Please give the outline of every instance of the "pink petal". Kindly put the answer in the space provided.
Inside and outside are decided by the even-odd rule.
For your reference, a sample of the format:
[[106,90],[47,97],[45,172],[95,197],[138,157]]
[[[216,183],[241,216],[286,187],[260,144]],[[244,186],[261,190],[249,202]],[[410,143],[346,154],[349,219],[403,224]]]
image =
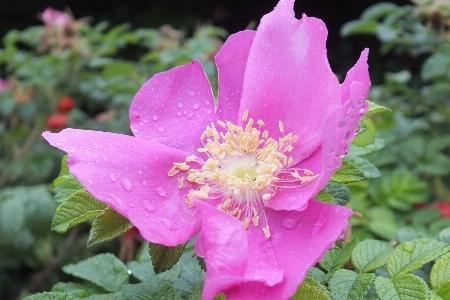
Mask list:
[[177,189],[177,176],[168,177],[167,173],[172,167],[174,162],[183,162],[188,153],[152,141],[119,134],[84,130],[66,129],[58,133],[45,132],[43,136],[50,144],[70,154],[68,162],[71,173],[76,176],[84,187],[97,198],[127,218],[137,227],[144,238],[153,242],[168,245],[177,245],[187,241],[199,231],[200,223],[197,210],[188,208],[184,200],[190,189],[190,185],[186,183],[182,189]]
[[196,242],[196,251],[198,255],[204,257],[207,265],[207,280],[205,283],[204,297],[211,298],[224,289],[243,282],[252,281],[260,281],[266,285],[273,286],[282,281],[283,277],[283,271],[278,268],[276,259],[269,239],[265,238],[260,227],[251,227],[247,230],[244,230],[242,223],[232,216],[201,200],[194,203],[199,210],[202,217],[202,228],[201,233]]
[[[214,263],[212,257],[205,255],[208,271],[203,294],[204,299],[211,299],[220,292],[224,292],[228,300],[239,299],[289,299],[294,293],[307,274],[307,271],[321,259],[328,249],[333,247],[335,241],[342,237],[348,223],[348,219],[351,215],[351,210],[340,206],[325,204],[311,199],[307,209],[301,212],[279,212],[268,209],[266,211],[272,236],[268,241],[271,245],[270,251],[265,247],[248,239],[248,254],[249,260],[264,259],[264,255],[275,253],[277,267],[284,272],[283,280],[277,284],[270,286],[262,280],[249,278],[242,274],[242,270],[236,273],[226,273],[216,272],[210,275],[208,265]],[[242,263],[242,254],[238,251],[234,251],[235,241],[230,238],[232,244],[228,247],[215,245],[214,241],[221,238],[219,233],[218,237],[212,238],[208,247],[216,253],[214,259],[220,259],[226,254],[228,263]],[[204,225],[209,225],[213,222],[220,224],[219,214],[208,211],[214,215],[214,221],[202,221],[202,238],[204,243]],[[233,223],[227,223],[225,228],[229,231],[229,226],[233,226],[236,233],[242,239],[240,231],[244,231],[239,221]],[[227,267],[227,262],[222,264]],[[247,269],[251,268],[249,263]]]
[[282,0],[273,11],[263,17],[250,50],[245,74],[240,112],[240,116],[248,108],[250,117],[263,120],[270,136],[277,138],[282,135],[279,130],[279,120],[283,121],[286,134],[290,132],[299,136],[299,140],[292,153],[295,163],[307,157],[320,145],[322,138],[323,123],[326,116],[340,105],[340,88],[338,80],[331,70],[327,59],[326,48],[327,29],[321,20],[305,16],[300,20],[296,19],[293,10],[294,0]]
[[306,209],[300,212],[275,211],[267,210],[267,215],[270,221],[270,226],[272,234],[271,242],[280,268],[285,271],[284,285],[281,289],[280,296],[286,299],[294,294],[297,288],[306,275],[307,271],[319,261],[325,255],[326,251],[334,246],[334,242],[342,237],[347,227],[349,218],[352,214],[351,210],[341,206],[327,204],[314,200],[310,200]]
[[329,181],[337,168],[341,166],[343,157],[348,153],[348,146],[355,136],[358,123],[367,109],[367,98],[371,83],[369,79],[367,61],[368,50],[366,48],[362,53],[360,58],[354,67],[349,71],[345,80],[342,86],[342,98],[343,106],[332,112],[326,119],[324,123],[324,127],[323,144],[310,156],[302,161],[294,167],[308,169],[314,172],[314,174],[320,174],[319,178],[311,182],[300,188],[294,189],[279,189],[276,194],[266,205],[271,208],[277,210],[303,210],[309,199],[314,198],[320,190],[322,190]]
[[142,86],[135,96],[130,109],[131,130],[136,137],[152,140],[192,153],[196,153],[196,149],[201,146],[200,137],[208,124],[217,118],[214,114],[214,100],[211,87],[202,66],[195,59],[192,63],[174,68],[168,71],[156,74]]
[[236,124],[240,118],[237,114],[239,110],[244,74],[248,55],[256,32],[251,30],[246,30],[234,34],[229,37],[224,44],[221,49],[214,58],[218,69],[219,77],[219,83],[218,110],[219,118],[225,122],[229,121]]

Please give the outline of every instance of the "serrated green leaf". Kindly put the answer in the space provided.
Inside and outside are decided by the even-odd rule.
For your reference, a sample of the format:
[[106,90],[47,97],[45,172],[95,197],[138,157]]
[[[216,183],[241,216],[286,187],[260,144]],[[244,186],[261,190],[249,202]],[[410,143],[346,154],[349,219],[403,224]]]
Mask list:
[[344,249],[336,248],[330,249],[327,253],[323,258],[319,264],[324,269],[330,272],[333,272],[339,269],[343,268],[350,259],[352,251],[359,242],[355,240],[350,243],[346,245]]
[[69,160],[69,155],[67,154],[65,155],[64,155],[61,161],[61,167],[60,172],[58,176],[59,177],[66,175],[71,175],[70,170],[67,164],[68,158]]
[[96,217],[92,224],[92,225],[87,243],[88,247],[103,242],[113,239],[121,235],[130,230],[133,226],[128,219],[123,216],[110,207],[107,207]]
[[188,298],[187,300],[202,300],[202,296],[203,292],[204,282],[202,282],[194,289],[192,293]]
[[354,156],[361,156],[369,154],[379,150],[385,147],[385,144],[384,139],[380,138],[381,137],[376,137],[374,143],[368,145],[363,147],[358,146],[352,143],[350,143],[349,148],[350,149],[349,153]]
[[23,300],[77,300],[77,298],[71,296],[65,293],[55,292],[41,292],[43,293],[39,293],[25,297]]
[[317,200],[325,203],[336,204],[335,200],[332,194],[326,192],[322,190],[322,191],[319,192],[314,198]]
[[170,269],[177,263],[183,252],[185,248],[187,243],[172,247],[154,243],[150,243],[150,254],[152,258],[153,268],[156,274],[163,272]]
[[70,264],[63,267],[64,272],[91,282],[101,287],[110,292],[115,292],[119,290],[123,284],[127,282],[129,277],[127,268],[122,261],[121,261],[112,254],[108,253],[104,253],[92,257],[75,264]]
[[369,289],[371,284],[375,277],[375,274],[359,274],[359,275],[354,272],[349,270],[342,269],[335,271],[329,282],[329,288],[333,299],[357,300],[361,299],[362,300],[367,293]]
[[399,274],[391,280],[387,278],[379,276],[375,279],[374,284],[375,290],[377,294],[382,300],[386,299],[395,300],[427,300],[428,288],[425,282],[420,278],[416,276],[409,274]]
[[78,191],[73,194],[64,202],[58,206],[52,221],[52,230],[63,233],[73,226],[96,216],[109,206],[94,198],[87,190],[83,189]]
[[376,131],[375,126],[371,120],[367,118],[363,118],[360,122],[360,127],[364,127],[365,130],[356,135],[353,141],[354,144],[361,147],[366,146],[372,144],[375,140],[375,133]]
[[376,240],[366,240],[359,243],[355,248],[352,253],[352,262],[356,269],[357,269],[364,273],[373,271],[381,267],[386,264],[387,259],[394,249],[387,244],[387,243]]
[[423,238],[420,239],[402,243],[392,252],[387,261],[386,268],[389,275],[393,277],[399,274],[404,274],[412,272],[421,268],[425,264],[450,251],[450,245],[439,241]]
[[346,160],[342,160],[342,166],[338,169],[336,171],[333,176],[332,175],[331,181],[341,183],[348,183],[357,182],[363,179],[364,179],[364,173],[358,168],[353,164]]
[[367,179],[373,179],[378,178],[382,175],[381,174],[378,168],[372,163],[368,160],[357,156],[348,156],[346,159],[352,163],[361,170],[364,174],[364,178]]
[[311,278],[307,277],[299,287],[294,295],[289,299],[294,300],[308,300],[312,299],[317,300],[330,300],[332,299],[326,287],[321,284],[317,281]]
[[181,295],[170,283],[163,281],[158,280],[156,281],[148,281],[136,284],[126,284],[122,286],[121,290],[125,298],[129,300],[160,300],[164,299],[171,300],[176,300],[181,299]]
[[391,109],[380,105],[374,102],[367,100],[369,101],[367,101],[369,105],[369,109],[366,113],[366,115],[370,115],[380,113],[386,112],[390,112],[392,111]]
[[437,295],[438,295],[444,300],[450,300],[450,281],[447,281],[441,285],[435,290]]
[[55,201],[60,202],[60,203],[66,201],[70,195],[71,195],[77,191],[83,189],[83,187],[76,177],[72,175],[64,175],[57,178],[53,181],[53,186],[56,192],[55,196],[54,197]]
[[178,278],[179,278],[181,273],[181,269],[180,264],[175,264],[171,269],[161,273],[155,274],[151,260],[145,261],[140,263],[133,261],[128,264],[128,268],[133,276],[141,281],[147,281],[159,279],[169,282],[174,282]]
[[51,291],[54,292],[59,292],[68,294],[74,297],[80,298],[84,298],[94,294],[102,293],[102,290],[96,289],[92,287],[88,287],[84,285],[78,283],[70,282],[59,282],[53,286]]
[[89,296],[83,299],[84,300],[126,300],[126,299],[120,291],[119,292],[104,294],[97,294]]
[[307,277],[311,278],[319,282],[324,282],[325,280],[326,275],[323,271],[318,268],[314,267],[313,267],[308,271],[307,276]]
[[439,287],[445,283],[445,282],[450,281],[450,254],[447,254],[439,258],[434,265],[431,270],[430,275],[430,282],[433,287],[435,289]]
[[173,286],[180,292],[183,298],[187,298],[188,296],[192,294],[195,289],[200,283],[204,281],[205,277],[205,272],[201,268],[196,258],[192,257],[192,254],[184,253],[180,259],[179,263],[181,267],[181,272],[179,277],[173,282]]
[[333,196],[335,203],[342,206],[346,204],[350,201],[351,195],[350,189],[345,186],[344,184],[335,182],[329,182],[323,190],[323,192],[327,193]]

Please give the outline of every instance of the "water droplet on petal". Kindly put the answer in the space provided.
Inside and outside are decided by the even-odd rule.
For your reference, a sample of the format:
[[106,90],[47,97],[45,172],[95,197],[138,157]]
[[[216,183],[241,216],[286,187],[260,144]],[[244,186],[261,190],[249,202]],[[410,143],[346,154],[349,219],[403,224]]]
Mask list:
[[180,117],[182,116],[182,113],[181,112],[177,112],[177,116]]
[[347,119],[344,119],[340,121],[338,125],[339,129],[340,128],[346,127],[345,126],[347,123]]
[[142,174],[143,173],[141,169],[139,169],[138,172],[138,174]]
[[55,144],[57,145],[55,146],[63,146],[63,144],[59,142]]
[[298,222],[298,220],[286,217],[282,219],[282,226],[287,229],[294,229],[296,226]]
[[111,173],[111,174],[108,175],[109,179],[113,182],[117,181],[116,180],[116,179],[115,175]]
[[187,116],[189,119],[193,117],[195,115],[193,113],[189,113],[189,115]]
[[93,185],[94,182],[93,181],[89,179],[88,182],[90,185]]
[[145,187],[147,184],[146,180],[143,180],[142,183]]
[[170,220],[165,218],[162,218],[160,219],[164,226],[168,228],[169,229],[171,228],[172,224],[172,222]]
[[207,114],[209,115],[212,114],[212,110],[208,109],[210,110],[207,110]]
[[158,117],[155,113],[152,118],[155,122],[156,121],[158,120]]
[[321,214],[318,218],[313,226],[312,230],[312,234],[314,235],[320,233],[324,228],[327,222],[327,218],[326,216]]
[[183,105],[180,101],[180,103],[178,103],[178,106],[177,104],[178,108],[184,107],[183,106]]
[[188,95],[193,96],[196,94],[192,91],[190,91],[189,90]]
[[163,127],[159,127],[158,130],[159,133],[163,133],[165,130]]
[[167,197],[167,194],[165,190],[161,187],[157,187],[155,190],[155,191],[159,196],[163,197]]
[[156,208],[152,203],[147,200],[144,200],[143,203],[144,207],[150,212],[154,212],[156,209]]
[[182,112],[184,113],[182,114],[187,115],[187,111],[186,110]]
[[133,187],[132,184],[131,180],[127,178],[122,178],[121,181],[121,183],[124,189],[129,192],[131,191]]
[[197,103],[195,104],[194,104],[192,108],[195,110],[199,109],[200,105]]

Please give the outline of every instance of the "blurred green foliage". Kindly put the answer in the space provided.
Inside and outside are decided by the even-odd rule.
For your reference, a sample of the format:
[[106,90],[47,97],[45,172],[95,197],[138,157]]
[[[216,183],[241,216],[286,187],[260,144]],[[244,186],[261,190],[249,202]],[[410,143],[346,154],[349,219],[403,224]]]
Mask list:
[[[361,238],[375,237],[390,240],[398,239],[403,241],[404,235],[418,237],[437,237],[441,229],[450,226],[450,220],[441,217],[449,218],[450,198],[450,40],[450,6],[449,2],[434,0],[430,1],[414,0],[415,5],[399,6],[387,2],[374,5],[362,13],[360,19],[346,23],[341,30],[343,36],[366,34],[376,36],[381,43],[379,51],[384,55],[392,55],[400,60],[413,59],[421,62],[421,69],[386,70],[382,84],[372,87],[369,99],[392,109],[393,113],[376,116],[372,118],[378,130],[378,136],[384,139],[385,145],[383,149],[365,156],[381,170],[383,176],[371,184],[363,183],[351,184],[353,197],[351,201],[353,208],[361,213],[360,218],[353,218],[354,236]],[[352,149],[349,154],[358,153],[358,149]]]

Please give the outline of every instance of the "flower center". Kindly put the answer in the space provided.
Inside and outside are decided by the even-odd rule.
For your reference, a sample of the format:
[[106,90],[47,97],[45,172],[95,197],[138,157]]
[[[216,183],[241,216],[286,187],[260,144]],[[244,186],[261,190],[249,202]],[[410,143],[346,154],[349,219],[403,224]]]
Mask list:
[[[269,137],[267,130],[260,130],[265,125],[261,119],[257,121],[258,128],[253,128],[254,120],[250,118],[247,122],[248,111],[245,111],[242,120],[244,124],[240,127],[230,122],[217,121],[218,128],[212,123],[208,126],[201,136],[203,147],[196,150],[207,157],[206,161],[194,155],[187,157],[184,163],[174,163],[172,169],[168,172],[168,176],[173,176],[181,171],[187,172],[186,180],[199,185],[198,190],[191,189],[187,196],[186,202],[191,208],[193,204],[192,199],[196,198],[214,201],[218,208],[238,218],[246,229],[252,224],[260,227],[268,239],[270,235],[269,227],[265,211],[265,206],[276,193],[278,188],[298,188],[317,178],[320,174],[315,174],[309,170],[292,167],[293,158],[286,155],[291,152],[298,137],[290,133],[285,136],[283,123],[279,121],[279,129],[283,136],[277,140]],[[179,177],[177,186],[182,189],[184,177]],[[202,167],[198,168],[191,166],[194,162]]]

